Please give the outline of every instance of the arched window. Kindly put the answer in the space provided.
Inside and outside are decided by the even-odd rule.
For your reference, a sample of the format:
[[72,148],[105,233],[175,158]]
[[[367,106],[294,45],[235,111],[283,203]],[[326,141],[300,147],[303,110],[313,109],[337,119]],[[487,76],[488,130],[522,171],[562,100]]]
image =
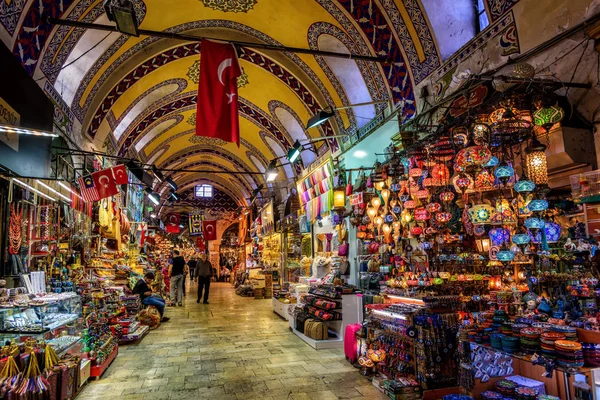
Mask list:
[[435,35],[440,52],[443,60],[447,59],[490,24],[487,16],[483,0],[421,0]]

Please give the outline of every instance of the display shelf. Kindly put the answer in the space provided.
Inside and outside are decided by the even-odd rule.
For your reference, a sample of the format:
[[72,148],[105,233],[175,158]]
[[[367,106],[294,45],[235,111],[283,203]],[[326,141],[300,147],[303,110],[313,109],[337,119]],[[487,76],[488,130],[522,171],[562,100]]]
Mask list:
[[7,334],[34,335],[46,333],[69,324],[76,321],[79,317],[78,315],[74,315],[68,319],[63,321],[59,321],[46,327],[39,331],[14,330],[0,330],[0,334]]
[[117,345],[110,354],[105,361],[105,362],[99,365],[93,366],[91,367],[90,376],[90,377],[95,378],[97,379],[101,377],[106,370],[114,360],[118,354],[118,345]]

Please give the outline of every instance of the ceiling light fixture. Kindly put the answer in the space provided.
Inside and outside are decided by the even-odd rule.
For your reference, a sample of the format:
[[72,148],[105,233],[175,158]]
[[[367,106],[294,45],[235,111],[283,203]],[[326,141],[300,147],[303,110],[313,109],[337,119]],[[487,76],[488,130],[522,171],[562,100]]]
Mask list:
[[266,181],[269,182],[274,182],[278,175],[278,170],[276,164],[276,160],[272,160],[270,163],[266,172]]
[[0,124],[0,133],[10,134],[29,135],[37,136],[52,137],[58,137],[59,135],[52,132],[43,131],[34,129],[20,127],[16,127],[9,125]]
[[58,185],[59,185],[65,189],[69,191],[74,195],[80,199],[82,199],[82,197],[74,190],[69,186],[63,183],[63,182],[57,181]]
[[156,216],[156,213],[153,212],[149,215],[151,216],[149,217],[153,219],[156,218],[157,214]]
[[115,23],[119,32],[134,36],[139,36],[137,19],[133,5],[132,0],[104,0],[103,5],[109,20]]
[[55,202],[57,200],[47,195],[40,191],[21,181],[15,178],[12,179],[12,180],[23,187],[47,199]]
[[178,188],[177,184],[170,178],[166,178],[166,181],[169,186],[174,190],[176,191]]
[[296,140],[293,146],[288,152],[287,157],[290,163],[294,163],[299,157],[303,148],[302,144],[297,140]]
[[317,126],[322,124],[328,120],[335,115],[335,111],[345,109],[377,104],[388,103],[388,100],[378,100],[380,101],[375,101],[353,104],[345,106],[337,107],[328,106],[324,109],[320,111],[309,119],[306,126],[306,129],[310,129]]
[[151,188],[148,187],[144,190],[148,193],[148,197],[153,204],[158,205],[160,204],[160,197],[157,193],[153,192]]
[[173,190],[171,190],[170,194],[170,198],[174,201],[178,201],[180,200],[180,196]]
[[70,202],[72,201],[71,198],[70,198],[66,196],[54,189],[44,183],[39,180],[36,180],[36,184],[37,183],[51,192],[57,195],[62,198],[66,201]]
[[152,165],[152,172],[156,178],[159,182],[163,182],[165,179],[165,178],[162,172],[154,165]]

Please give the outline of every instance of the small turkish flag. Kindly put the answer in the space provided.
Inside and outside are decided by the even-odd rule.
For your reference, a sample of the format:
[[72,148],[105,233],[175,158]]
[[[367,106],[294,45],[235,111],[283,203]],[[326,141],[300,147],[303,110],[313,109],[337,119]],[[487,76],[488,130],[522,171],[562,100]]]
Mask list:
[[112,169],[108,168],[97,172],[95,172],[91,175],[95,186],[98,192],[100,200],[101,199],[109,197],[116,195],[118,191],[117,185],[113,176]]
[[166,231],[170,233],[179,233],[180,231],[180,214],[178,213],[170,213],[167,218]]
[[204,239],[207,241],[216,240],[217,236],[217,222],[216,220],[210,221],[205,221],[207,220],[203,221],[203,231]]
[[124,164],[122,164],[112,167],[112,169],[113,175],[117,184],[120,185],[128,184],[129,182],[126,168]]
[[242,75],[234,45],[214,42],[203,39],[201,45],[201,60],[197,104],[196,127],[196,135],[221,139],[227,142],[233,142],[240,146],[237,83],[237,78]]

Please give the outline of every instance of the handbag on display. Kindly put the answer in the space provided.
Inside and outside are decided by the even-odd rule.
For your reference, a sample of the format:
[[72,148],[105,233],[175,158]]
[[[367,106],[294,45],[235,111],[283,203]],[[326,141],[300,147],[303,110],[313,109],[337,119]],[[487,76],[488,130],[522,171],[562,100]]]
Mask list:
[[312,320],[308,320],[305,325],[304,335],[309,337],[315,340],[328,340],[328,330],[327,325],[323,322]]
[[346,186],[346,196],[350,196],[353,192],[352,179],[352,171],[349,172],[348,182]]
[[350,245],[346,242],[339,245],[338,251],[338,255],[344,257],[348,256],[349,246]]
[[301,331],[299,332],[304,332],[305,327],[305,323],[310,319],[310,315],[304,312],[300,312],[296,317],[295,322],[296,320],[296,330]]

